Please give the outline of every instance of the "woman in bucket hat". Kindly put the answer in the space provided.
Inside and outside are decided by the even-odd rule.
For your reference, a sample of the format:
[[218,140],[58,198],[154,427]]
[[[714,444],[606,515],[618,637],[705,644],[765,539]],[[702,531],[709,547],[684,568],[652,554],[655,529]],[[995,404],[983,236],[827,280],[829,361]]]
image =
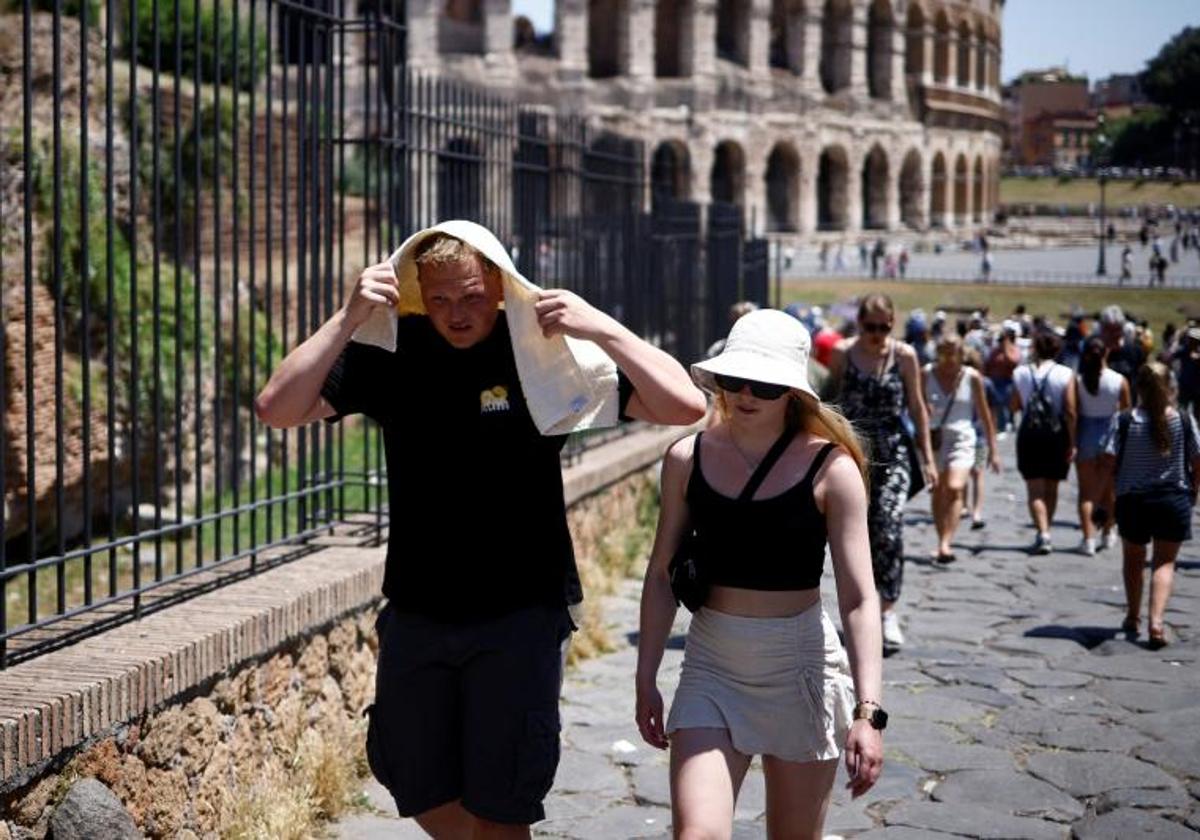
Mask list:
[[[881,650],[879,601],[873,584],[866,516],[865,457],[849,422],[819,401],[806,375],[811,339],[800,322],[775,309],[748,313],[733,326],[722,354],[691,366],[694,380],[714,395],[724,423],[674,444],[666,456],[662,480],[662,509],[642,597],[637,679],[637,724],[648,744],[669,751],[674,833],[729,837],[737,794],[753,755],[762,755],[767,787],[767,823],[770,836],[819,836],[843,750],[852,793],[857,796],[873,786],[882,764]],[[682,545],[698,572],[689,607],[694,607],[680,680],[667,720],[655,680],[677,608],[670,570]],[[849,657],[821,603],[819,588],[828,541]]]

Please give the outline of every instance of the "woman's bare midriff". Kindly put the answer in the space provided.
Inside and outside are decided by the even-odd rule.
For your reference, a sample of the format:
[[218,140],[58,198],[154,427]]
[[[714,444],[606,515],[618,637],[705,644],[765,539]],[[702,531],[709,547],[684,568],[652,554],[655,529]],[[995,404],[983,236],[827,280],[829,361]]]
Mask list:
[[728,614],[745,617],[766,618],[779,618],[798,614],[818,603],[820,599],[820,589],[776,591],[755,590],[722,586],[712,586],[704,607]]

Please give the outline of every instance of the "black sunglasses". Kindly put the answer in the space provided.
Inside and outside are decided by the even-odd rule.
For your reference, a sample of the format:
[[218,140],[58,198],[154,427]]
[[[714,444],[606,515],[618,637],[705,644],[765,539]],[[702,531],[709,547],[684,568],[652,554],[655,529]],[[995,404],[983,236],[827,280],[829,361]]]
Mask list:
[[714,379],[718,387],[727,392],[739,393],[748,385],[752,395],[759,399],[772,401],[781,398],[791,390],[790,386],[756,381],[722,374],[714,374]]
[[892,328],[892,324],[865,321],[861,323],[861,328],[865,333],[878,334],[887,334],[891,332]]

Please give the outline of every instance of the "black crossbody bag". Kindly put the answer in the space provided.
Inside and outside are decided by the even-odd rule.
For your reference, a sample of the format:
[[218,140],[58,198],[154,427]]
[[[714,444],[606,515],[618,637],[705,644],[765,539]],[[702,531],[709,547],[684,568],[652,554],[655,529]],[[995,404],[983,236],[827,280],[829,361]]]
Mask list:
[[[690,523],[668,567],[671,590],[676,602],[694,613],[703,605],[707,598],[710,585],[708,575],[697,557],[698,537]],[[753,497],[772,468],[781,456],[796,434],[796,430],[786,430],[766,454],[737,498],[738,502],[748,501]],[[699,450],[701,433],[695,440],[695,450]]]

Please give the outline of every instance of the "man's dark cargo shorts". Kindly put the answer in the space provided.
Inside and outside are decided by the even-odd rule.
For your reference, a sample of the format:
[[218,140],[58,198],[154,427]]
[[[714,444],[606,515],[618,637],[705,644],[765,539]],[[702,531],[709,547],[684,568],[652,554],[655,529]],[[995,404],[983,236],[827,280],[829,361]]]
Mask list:
[[498,618],[465,625],[446,623],[385,607],[376,623],[379,646],[375,704],[369,711],[367,754],[372,773],[392,794],[401,816],[413,816],[457,799],[474,816],[500,823],[529,824],[545,818],[542,801],[551,787],[558,764],[560,722],[558,704],[562,680],[563,644],[574,628],[566,607],[527,607]]

